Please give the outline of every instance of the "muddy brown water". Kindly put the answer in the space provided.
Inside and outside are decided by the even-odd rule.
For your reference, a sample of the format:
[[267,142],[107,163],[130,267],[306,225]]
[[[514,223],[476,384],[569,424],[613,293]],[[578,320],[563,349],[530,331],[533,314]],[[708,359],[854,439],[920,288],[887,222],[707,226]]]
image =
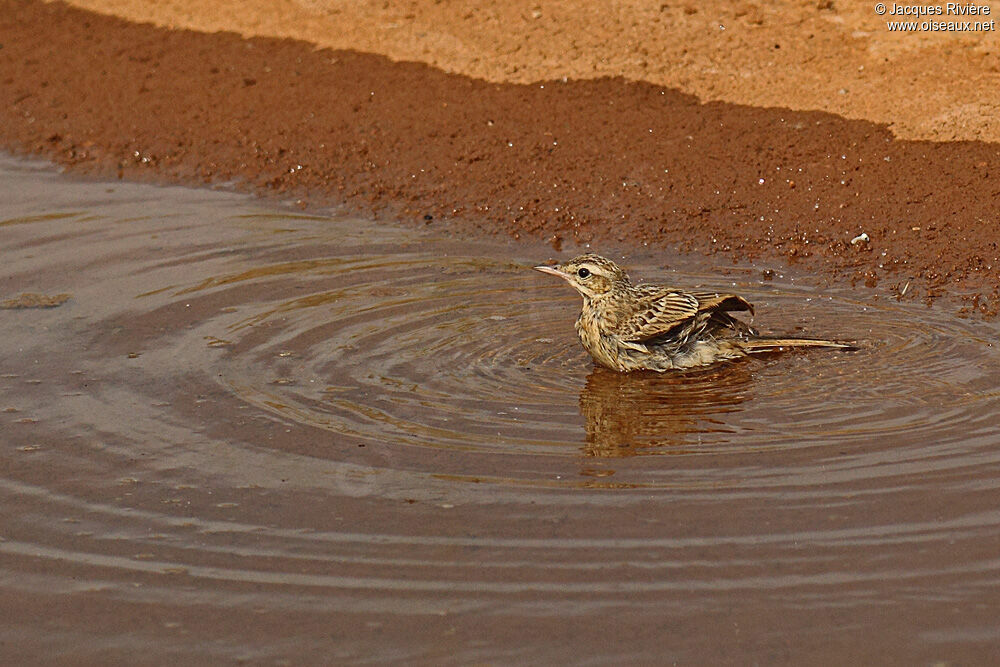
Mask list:
[[623,259],[634,276],[737,291],[754,300],[762,330],[856,339],[860,350],[773,356],[677,375],[621,375],[594,369],[573,336],[578,299],[566,286],[525,268],[552,255],[544,246],[453,239],[434,231],[296,212],[226,192],[70,180],[39,164],[0,159],[0,297],[71,295],[53,306],[0,310],[2,452],[0,529],[1,653],[21,659],[291,662],[339,661],[786,662],[877,659],[958,662],[994,657],[1000,642],[1000,358],[996,324],[954,318],[948,309],[880,300],[783,271],[764,281],[760,266],[716,266],[703,259],[641,252]]

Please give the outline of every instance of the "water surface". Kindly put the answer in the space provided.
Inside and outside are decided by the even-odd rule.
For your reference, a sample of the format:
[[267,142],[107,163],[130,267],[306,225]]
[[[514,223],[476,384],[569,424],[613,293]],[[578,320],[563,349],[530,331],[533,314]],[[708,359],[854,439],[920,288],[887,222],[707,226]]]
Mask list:
[[545,246],[451,239],[438,232],[300,212],[217,191],[72,181],[41,166],[5,159],[0,164],[0,300],[36,295],[0,312],[0,416],[2,423],[0,575],[5,611],[2,646],[13,656],[280,661],[367,659],[445,661],[585,660],[791,662],[812,659],[982,660],[1000,643],[1000,474],[997,325],[955,318],[949,309],[889,301],[780,270],[766,281],[759,266],[732,266],[660,253],[614,254],[637,277],[739,292],[755,303],[761,330],[858,340],[858,352],[817,351],[743,361],[693,373],[620,375],[593,367],[572,332],[579,299],[566,285],[526,268],[553,255]]

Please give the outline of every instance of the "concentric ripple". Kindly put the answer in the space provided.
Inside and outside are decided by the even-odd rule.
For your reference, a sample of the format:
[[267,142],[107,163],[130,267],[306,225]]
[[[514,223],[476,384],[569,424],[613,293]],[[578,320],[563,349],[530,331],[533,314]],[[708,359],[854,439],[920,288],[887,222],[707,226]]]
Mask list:
[[[666,278],[678,284],[732,290],[749,295],[758,305],[764,328],[851,339],[860,346],[857,352],[820,351],[731,364],[696,373],[622,375],[593,368],[571,329],[579,301],[569,289],[502,257],[435,252],[441,241],[378,252],[342,231],[337,248],[325,245],[311,229],[309,246],[295,244],[296,260],[268,254],[228,271],[155,295],[168,303],[154,306],[150,315],[174,319],[180,303],[198,313],[222,305],[224,315],[192,319],[184,349],[201,339],[225,350],[214,363],[218,378],[238,399],[287,420],[336,434],[338,442],[377,449],[394,458],[395,468],[428,473],[424,449],[453,451],[445,462],[435,457],[432,472],[514,483],[556,482],[553,467],[578,454],[596,458],[658,455],[724,456],[772,453],[804,463],[802,468],[761,469],[758,461],[740,475],[741,486],[798,485],[829,484],[833,479],[936,472],[971,464],[967,456],[995,463],[992,447],[1000,398],[994,379],[998,361],[992,328],[920,306],[861,302],[792,283],[762,284],[705,273],[667,271]],[[666,485],[660,466],[643,464],[629,470],[629,485]],[[510,475],[502,457],[535,457],[518,463],[519,475]],[[631,262],[645,275],[657,272],[641,260]],[[874,453],[868,445],[876,438],[883,445]]]
[[[995,547],[1000,450],[997,325],[952,317],[949,309],[870,298],[790,274],[765,282],[758,267],[716,267],[690,258],[638,255],[620,259],[635,277],[737,292],[754,301],[762,331],[854,340],[858,351],[774,355],[682,374],[618,374],[593,367],[572,331],[580,302],[568,287],[529,269],[552,253],[542,246],[463,241],[424,231],[274,210],[231,193],[69,182],[36,166],[2,163],[3,294],[71,294],[58,307],[0,311],[4,365],[0,389],[4,433],[0,581],[8,603],[49,618],[53,608],[79,609],[80,628],[96,613],[155,619],[166,608],[188,627],[203,626],[191,654],[256,659],[327,656],[325,638],[336,628],[343,657],[436,658],[422,633],[469,632],[487,618],[494,638],[454,649],[461,661],[511,659],[525,618],[545,637],[615,619],[695,624],[706,639],[732,632],[732,619],[797,619],[799,640],[821,642],[839,610],[877,639],[888,637],[886,606],[914,603],[928,634],[903,646],[974,646],[983,633],[982,609],[991,608],[1000,573]],[[74,639],[94,657],[121,643],[112,621],[91,640]],[[150,646],[181,658],[168,631],[149,626],[136,654]],[[589,631],[561,650],[620,656]],[[634,650],[636,660],[660,660],[655,627]],[[324,627],[288,653],[287,637],[320,618]],[[48,641],[42,624],[20,629],[20,641]],[[573,657],[545,645],[552,660]],[[232,626],[211,631],[220,613]]]

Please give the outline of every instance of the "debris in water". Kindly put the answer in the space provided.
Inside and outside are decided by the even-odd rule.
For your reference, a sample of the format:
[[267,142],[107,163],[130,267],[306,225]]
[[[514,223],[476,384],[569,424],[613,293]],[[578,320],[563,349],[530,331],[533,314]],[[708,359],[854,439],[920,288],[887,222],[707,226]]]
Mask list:
[[71,298],[71,295],[66,293],[54,295],[48,295],[25,292],[16,297],[0,302],[0,308],[5,309],[49,308],[53,308],[62,304]]

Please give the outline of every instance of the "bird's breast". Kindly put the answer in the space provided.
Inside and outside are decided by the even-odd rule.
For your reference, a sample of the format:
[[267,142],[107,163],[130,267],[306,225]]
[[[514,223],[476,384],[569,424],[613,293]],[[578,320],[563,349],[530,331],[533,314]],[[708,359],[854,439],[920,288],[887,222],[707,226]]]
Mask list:
[[600,314],[592,309],[585,309],[576,323],[576,330],[583,346],[598,364],[616,370],[626,370],[622,365],[622,358],[614,337],[610,335],[606,327],[606,322],[602,321]]

